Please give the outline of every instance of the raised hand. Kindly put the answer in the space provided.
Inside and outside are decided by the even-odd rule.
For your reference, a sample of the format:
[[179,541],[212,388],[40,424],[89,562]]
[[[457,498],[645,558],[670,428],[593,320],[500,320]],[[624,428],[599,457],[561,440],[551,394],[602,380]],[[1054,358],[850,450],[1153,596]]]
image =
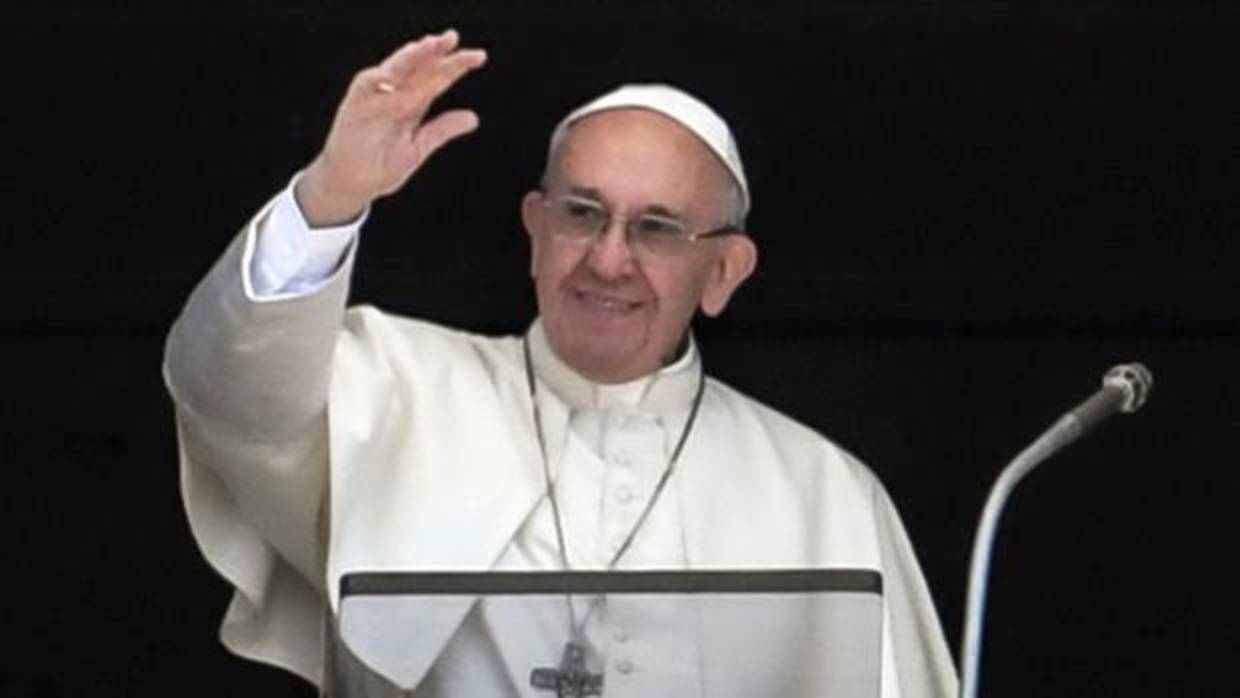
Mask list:
[[309,224],[316,227],[339,224],[355,218],[376,199],[397,191],[426,160],[443,145],[476,129],[479,117],[471,110],[449,110],[426,121],[427,114],[434,101],[464,76],[484,63],[487,56],[483,50],[459,48],[459,36],[452,29],[441,34],[425,36],[398,49],[379,64],[362,70],[354,78],[337,111],[325,145],[298,182],[295,194]]

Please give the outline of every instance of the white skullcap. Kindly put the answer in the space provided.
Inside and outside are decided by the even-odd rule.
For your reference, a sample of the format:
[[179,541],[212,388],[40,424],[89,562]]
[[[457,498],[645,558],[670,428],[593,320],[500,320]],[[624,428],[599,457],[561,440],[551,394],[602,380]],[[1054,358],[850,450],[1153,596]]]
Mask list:
[[671,118],[692,132],[711,149],[728,170],[740,190],[742,214],[747,214],[750,207],[750,194],[736,142],[726,122],[705,103],[680,89],[662,84],[627,84],[605,94],[571,112],[556,126],[551,138],[552,152],[563,139],[569,127],[582,118],[602,111],[624,108],[638,108],[651,110]]

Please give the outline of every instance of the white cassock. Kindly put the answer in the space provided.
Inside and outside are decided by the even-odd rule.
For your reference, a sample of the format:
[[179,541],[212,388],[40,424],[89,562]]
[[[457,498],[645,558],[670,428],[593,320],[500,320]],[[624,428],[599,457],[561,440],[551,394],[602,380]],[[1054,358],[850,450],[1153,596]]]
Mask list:
[[[489,338],[387,314],[370,307],[345,310],[352,254],[312,293],[256,294],[250,278],[257,235],[262,226],[303,224],[288,189],[250,223],[195,291],[169,336],[164,375],[176,403],[183,493],[192,531],[208,561],[237,589],[220,630],[223,644],[242,656],[283,667],[322,687],[330,680],[324,609],[339,608],[338,579],[350,571],[558,569],[560,562],[519,337]],[[877,570],[883,576],[882,694],[885,698],[956,695],[956,678],[935,612],[899,517],[880,484],[865,466],[820,435],[709,377],[701,408],[676,469],[618,569],[846,567]],[[604,569],[651,496],[687,418],[703,367],[694,346],[674,365],[630,385],[600,386],[581,378],[554,356],[537,321],[528,333],[548,458],[563,514],[568,558],[575,569]],[[514,650],[496,639],[503,621],[485,605],[461,603],[406,631],[409,650],[396,666],[378,667],[394,686],[417,687],[416,695],[528,696],[530,664],[555,665],[564,637],[558,622],[545,632],[551,640]],[[708,636],[674,607],[626,608],[609,603],[609,612],[589,629],[606,659],[606,696],[712,695]]]

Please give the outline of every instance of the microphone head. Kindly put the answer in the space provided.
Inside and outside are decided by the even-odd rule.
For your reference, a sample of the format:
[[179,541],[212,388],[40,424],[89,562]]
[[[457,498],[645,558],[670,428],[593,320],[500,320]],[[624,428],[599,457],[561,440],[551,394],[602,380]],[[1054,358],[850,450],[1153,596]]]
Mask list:
[[1123,392],[1124,397],[1119,410],[1126,413],[1134,412],[1144,405],[1153,387],[1153,378],[1149,370],[1142,364],[1135,362],[1113,366],[1103,377],[1102,386],[1116,388]]

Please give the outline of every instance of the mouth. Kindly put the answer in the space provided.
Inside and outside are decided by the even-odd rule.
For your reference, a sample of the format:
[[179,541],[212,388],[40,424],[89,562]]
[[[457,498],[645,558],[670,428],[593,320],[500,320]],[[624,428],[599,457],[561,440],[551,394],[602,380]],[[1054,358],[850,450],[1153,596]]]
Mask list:
[[637,310],[644,303],[619,296],[593,290],[583,289],[574,289],[571,294],[577,302],[589,309],[611,314],[625,314]]

